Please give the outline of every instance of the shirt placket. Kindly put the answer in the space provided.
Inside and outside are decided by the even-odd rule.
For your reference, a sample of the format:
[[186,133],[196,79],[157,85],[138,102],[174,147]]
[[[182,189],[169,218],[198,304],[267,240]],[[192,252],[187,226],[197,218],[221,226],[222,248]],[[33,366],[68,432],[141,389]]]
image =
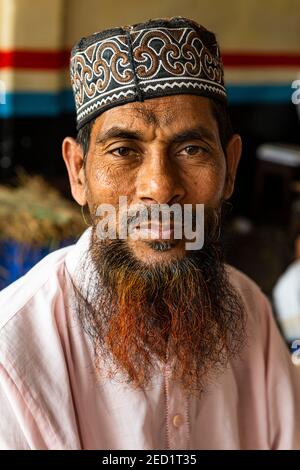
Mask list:
[[190,427],[188,407],[188,400],[187,396],[179,385],[170,379],[170,370],[168,366],[165,367],[165,393],[166,425],[166,447],[169,449],[188,449],[189,443]]

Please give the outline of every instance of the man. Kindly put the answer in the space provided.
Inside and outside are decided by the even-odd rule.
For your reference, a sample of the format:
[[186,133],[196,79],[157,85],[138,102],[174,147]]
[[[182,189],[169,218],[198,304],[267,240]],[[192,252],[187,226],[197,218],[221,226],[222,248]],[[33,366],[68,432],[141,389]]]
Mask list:
[[[1,293],[1,345],[0,438],[2,448],[37,449],[289,449],[300,447],[300,374],[292,363],[274,322],[269,304],[257,286],[244,275],[223,263],[219,242],[221,205],[231,196],[241,149],[241,138],[232,132],[227,112],[222,63],[214,34],[192,21],[181,17],[153,21],[128,27],[108,30],[83,39],[72,49],[71,76],[77,109],[78,137],[64,139],[63,150],[73,196],[81,206],[89,209],[91,226],[75,245],[50,254],[25,276]],[[164,222],[165,209],[175,206],[180,209],[192,208],[182,219],[171,213],[168,223]],[[204,244],[197,236],[201,231],[201,205],[204,205]],[[177,237],[174,230],[189,226],[190,230]],[[150,218],[141,218],[136,206]],[[152,208],[159,209],[153,217]]]

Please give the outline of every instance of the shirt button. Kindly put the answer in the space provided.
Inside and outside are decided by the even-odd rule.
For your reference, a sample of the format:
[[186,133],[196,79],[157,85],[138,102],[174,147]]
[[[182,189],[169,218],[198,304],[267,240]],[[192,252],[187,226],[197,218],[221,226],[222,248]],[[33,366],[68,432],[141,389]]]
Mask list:
[[177,414],[175,415],[174,415],[173,419],[173,423],[174,427],[178,428],[179,427],[183,424],[183,419],[182,415],[178,414]]

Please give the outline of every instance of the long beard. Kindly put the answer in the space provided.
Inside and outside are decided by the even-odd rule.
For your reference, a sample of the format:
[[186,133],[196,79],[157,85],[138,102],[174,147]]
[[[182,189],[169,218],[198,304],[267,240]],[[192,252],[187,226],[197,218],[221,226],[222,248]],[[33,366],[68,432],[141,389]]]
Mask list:
[[[223,261],[222,250],[218,241],[219,225],[212,216],[213,209],[206,221],[205,245],[201,250],[186,252],[186,256],[166,263],[146,264],[141,262],[136,258],[125,240],[102,241],[97,238],[95,226],[92,234],[89,255],[91,260],[86,260],[81,267],[81,282],[86,285],[88,276],[88,289],[83,289],[74,284],[76,310],[83,327],[93,343],[95,354],[95,367],[98,372],[114,377],[121,374],[123,380],[138,388],[143,388],[149,384],[158,363],[168,363],[169,373],[173,379],[179,381],[186,392],[198,394],[205,390],[209,382],[215,378],[241,350],[245,341],[245,312],[242,300],[229,281]],[[159,246],[154,244],[153,248],[158,250]]]

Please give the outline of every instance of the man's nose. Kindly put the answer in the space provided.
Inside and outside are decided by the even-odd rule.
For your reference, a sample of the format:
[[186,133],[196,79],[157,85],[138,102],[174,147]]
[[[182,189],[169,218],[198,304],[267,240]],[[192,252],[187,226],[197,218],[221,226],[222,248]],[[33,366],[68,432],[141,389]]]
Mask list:
[[159,154],[158,155],[154,155],[146,162],[141,166],[137,179],[137,199],[144,204],[167,204],[169,205],[180,202],[185,196],[186,192],[184,186],[174,162],[171,162],[167,156]]

